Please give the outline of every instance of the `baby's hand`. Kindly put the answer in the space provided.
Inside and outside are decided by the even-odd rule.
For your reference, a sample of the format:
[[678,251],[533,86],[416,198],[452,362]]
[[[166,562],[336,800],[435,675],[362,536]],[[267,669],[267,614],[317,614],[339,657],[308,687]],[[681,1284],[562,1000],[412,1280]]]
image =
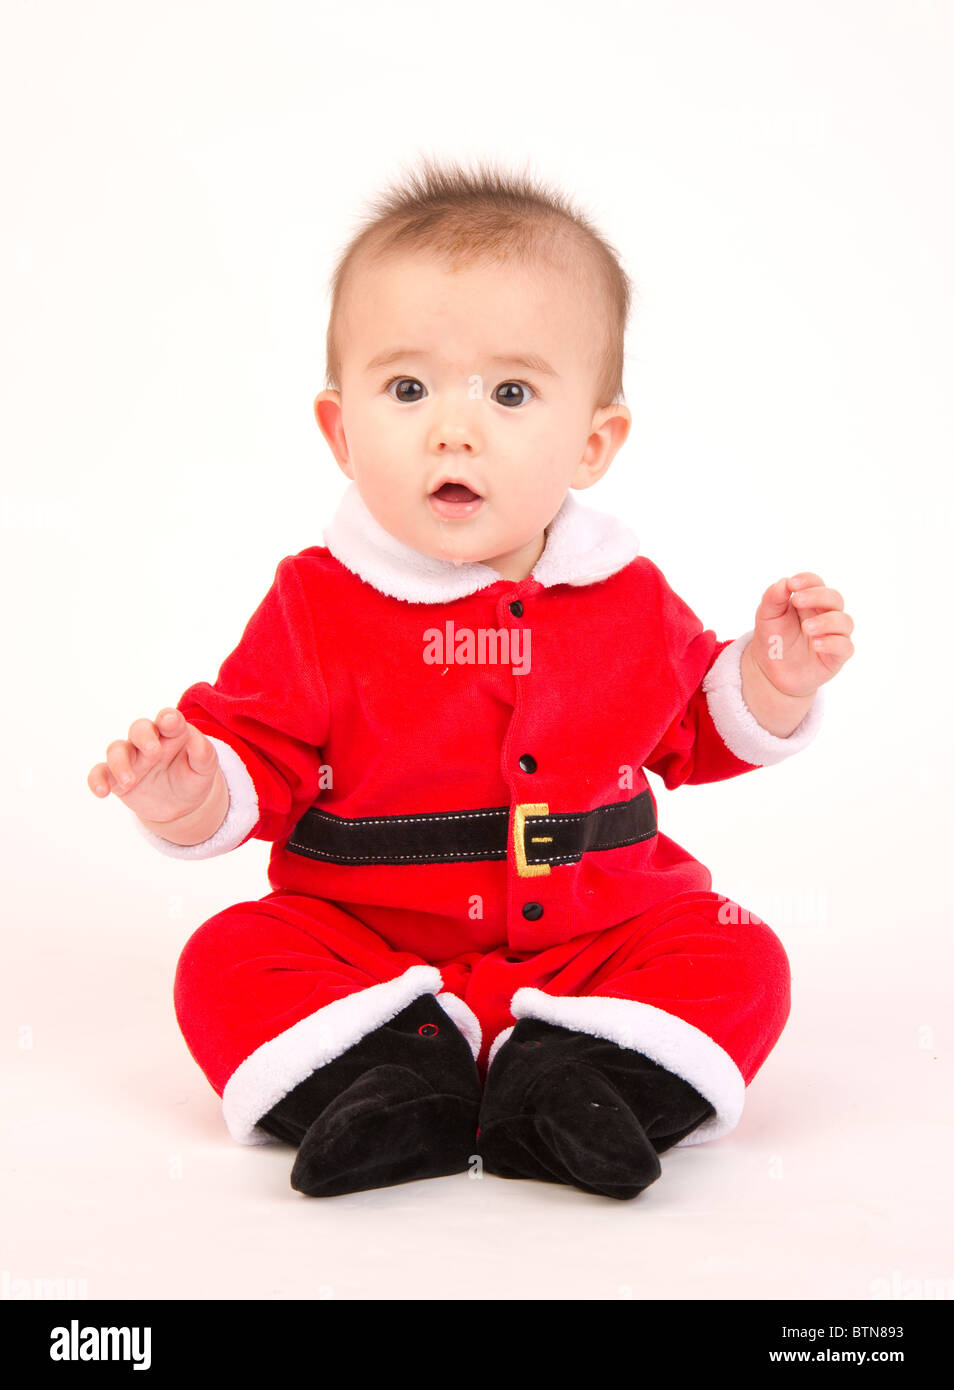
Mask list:
[[850,638],[855,623],[844,610],[844,602],[840,592],[824,586],[819,574],[801,572],[791,577],[778,580],[765,591],[756,613],[750,656],[767,680],[783,694],[807,698],[837,674],[856,650]]
[[172,707],[159,711],[155,723],[145,718],[136,720],[130,727],[128,740],[116,740],[107,747],[105,763],[97,763],[88,774],[87,782],[94,794],[103,798],[111,791],[143,821],[162,824],[178,819],[199,808],[211,794],[219,764],[215,748],[201,732],[186,721],[181,712]]

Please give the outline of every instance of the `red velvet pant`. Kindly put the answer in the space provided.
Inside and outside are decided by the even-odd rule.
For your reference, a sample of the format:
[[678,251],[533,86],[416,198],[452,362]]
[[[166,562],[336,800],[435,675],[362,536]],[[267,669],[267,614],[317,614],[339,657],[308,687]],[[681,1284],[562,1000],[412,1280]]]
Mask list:
[[433,962],[399,948],[332,903],[282,890],[226,908],[199,927],[186,943],[178,963],[174,991],[176,1015],[189,1050],[222,1101],[229,1130],[240,1143],[268,1142],[253,1123],[316,1066],[331,1060],[424,992],[433,992],[469,1038],[483,1079],[494,1043],[525,1014],[633,1047],[690,1081],[716,1107],[716,1116],[682,1142],[695,1143],[729,1132],[740,1119],[744,1090],[777,1042],[790,1010],[790,962],[771,928],[733,902],[711,892],[686,892],[610,930],[586,934],[534,954],[504,947]]

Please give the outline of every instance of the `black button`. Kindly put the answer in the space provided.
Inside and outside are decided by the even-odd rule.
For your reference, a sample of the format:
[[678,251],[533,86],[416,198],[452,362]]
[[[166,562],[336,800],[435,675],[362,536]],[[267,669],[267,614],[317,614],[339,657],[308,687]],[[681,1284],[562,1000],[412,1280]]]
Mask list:
[[533,921],[538,920],[543,914],[543,906],[537,902],[527,902],[522,909],[522,915],[527,919]]
[[509,607],[512,614],[516,617],[521,617],[524,611],[522,601],[517,600],[510,603]]
[[532,755],[524,754],[519,759],[519,768],[526,773],[534,773],[537,769],[537,764]]

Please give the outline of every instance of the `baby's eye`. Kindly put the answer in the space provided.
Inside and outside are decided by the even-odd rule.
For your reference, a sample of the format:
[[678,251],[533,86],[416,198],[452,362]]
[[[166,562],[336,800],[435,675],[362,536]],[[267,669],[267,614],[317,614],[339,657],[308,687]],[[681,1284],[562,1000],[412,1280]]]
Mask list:
[[[406,377],[400,377],[398,378],[392,378],[387,384],[385,388],[390,394],[392,385],[418,387],[424,392],[422,384],[417,379]],[[406,403],[413,403],[423,398],[418,395],[409,395],[402,391],[393,398]]]
[[509,406],[520,406],[525,402],[511,394],[502,399],[497,393],[520,391],[532,394],[532,389],[525,383],[517,381],[503,383],[495,389],[493,396],[501,404]]
[[[399,401],[406,403],[414,403],[422,399],[426,392],[421,382],[417,378],[403,377],[391,378],[384,389]],[[503,383],[495,389],[492,395],[499,403],[510,407],[523,405],[527,399],[534,394],[531,388],[525,383],[517,381]],[[523,399],[513,394],[517,391],[524,393]],[[392,392],[392,387],[397,387],[396,392]],[[500,392],[506,393],[501,399]],[[417,394],[418,387],[421,394]]]

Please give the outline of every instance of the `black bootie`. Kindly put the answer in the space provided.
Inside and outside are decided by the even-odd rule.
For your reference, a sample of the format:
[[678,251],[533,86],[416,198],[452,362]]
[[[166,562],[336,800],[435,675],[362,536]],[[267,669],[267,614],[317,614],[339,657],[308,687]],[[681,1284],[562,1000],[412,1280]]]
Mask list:
[[487,1077],[479,1119],[478,1150],[486,1172],[509,1178],[530,1178],[573,1185],[591,1193],[623,1199],[634,1198],[661,1175],[660,1155],[715,1113],[713,1106],[684,1080],[638,1052],[592,1036],[535,1019],[521,1018],[494,1058]]
[[300,1147],[291,1175],[291,1187],[309,1196],[331,1196],[465,1171],[476,1152],[476,1130],[482,1092],[472,1048],[432,994],[425,994],[335,1059],[314,1071],[257,1122],[270,1135]]

